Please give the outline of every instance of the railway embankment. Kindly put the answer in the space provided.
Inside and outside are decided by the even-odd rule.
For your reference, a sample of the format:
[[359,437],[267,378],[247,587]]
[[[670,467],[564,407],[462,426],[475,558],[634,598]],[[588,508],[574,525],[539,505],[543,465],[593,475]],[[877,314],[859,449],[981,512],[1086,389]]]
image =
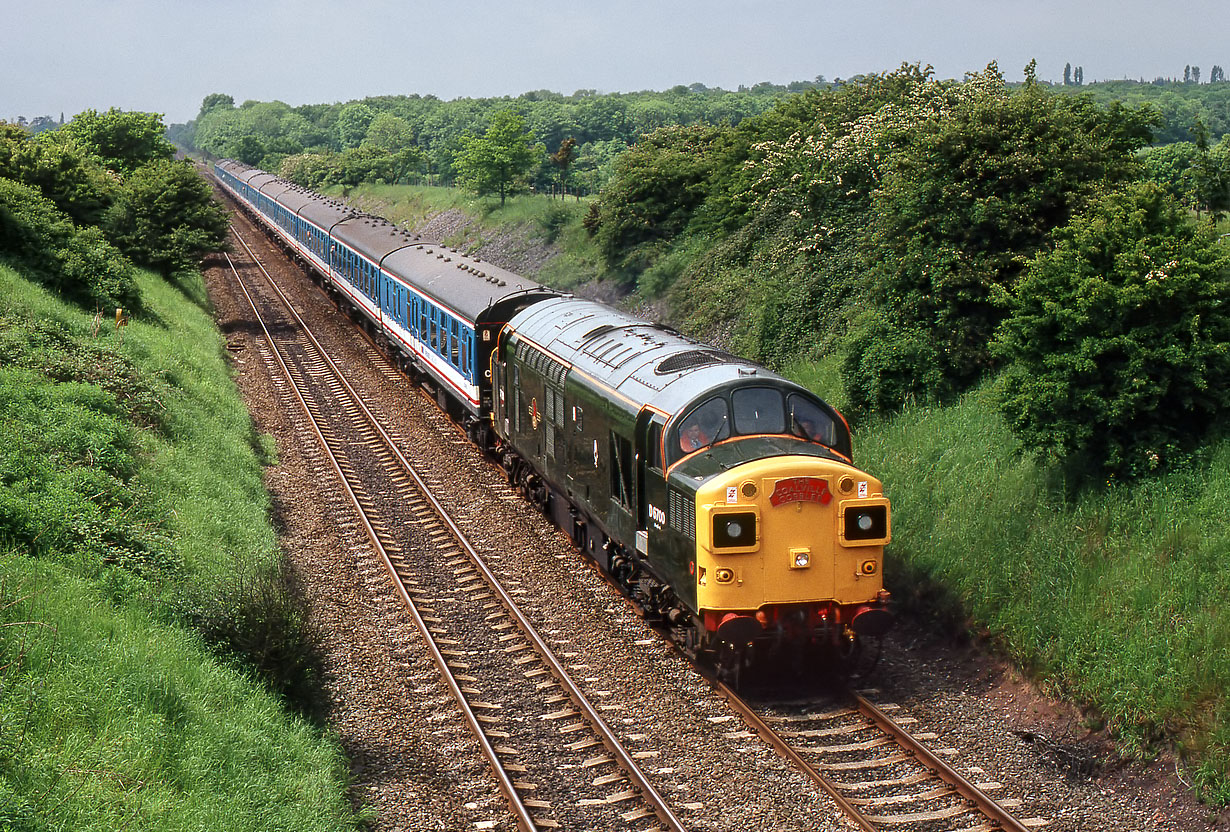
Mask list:
[[183,276],[174,284],[146,272],[137,273],[144,309],[117,324],[112,313],[97,316],[69,304],[7,267],[0,267],[0,829],[345,829],[359,826],[345,795],[347,770],[339,748],[313,716],[312,664],[284,660],[310,651],[311,639],[279,574],[279,555],[261,475],[273,447],[255,433],[227,366],[225,344],[209,315],[199,276]]

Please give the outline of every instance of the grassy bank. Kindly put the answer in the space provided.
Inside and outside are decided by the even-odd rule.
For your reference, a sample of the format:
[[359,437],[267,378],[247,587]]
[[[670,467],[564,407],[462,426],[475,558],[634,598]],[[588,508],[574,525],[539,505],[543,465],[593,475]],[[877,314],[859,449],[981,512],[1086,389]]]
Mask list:
[[[540,195],[524,194],[509,197],[503,206],[496,197],[478,197],[457,188],[404,185],[362,185],[348,190],[347,202],[397,223],[415,227],[442,211],[456,210],[466,214],[474,223],[463,232],[441,240],[445,244],[481,251],[488,238],[511,233],[522,238],[526,244],[551,245],[555,253],[540,273],[526,276],[565,290],[596,278],[600,272],[599,259],[581,222],[593,198],[551,199]],[[342,188],[336,187],[326,192],[340,198]]]
[[[984,390],[972,392],[952,407],[908,408],[899,416],[854,426],[856,461],[882,478],[894,508],[893,535],[885,575],[896,599],[922,614],[938,617],[943,625],[978,632],[1052,691],[1089,707],[1092,727],[1107,726],[1128,756],[1149,756],[1167,742],[1174,742],[1206,799],[1222,805],[1230,799],[1230,613],[1222,602],[1230,591],[1230,527],[1230,443],[1215,445],[1205,464],[1152,481],[1069,494],[1061,477],[1014,453],[1015,441]],[[795,374],[822,390],[830,369],[800,366]]]
[[227,649],[223,611],[243,602],[236,575],[276,574],[278,557],[261,476],[264,443],[255,433],[230,376],[198,277],[180,288],[143,273],[140,286],[146,309],[121,330],[70,305],[0,266],[0,642],[0,830],[98,829],[332,830],[358,827],[345,795],[345,766],[336,742],[290,708],[291,700],[260,679],[259,660]]

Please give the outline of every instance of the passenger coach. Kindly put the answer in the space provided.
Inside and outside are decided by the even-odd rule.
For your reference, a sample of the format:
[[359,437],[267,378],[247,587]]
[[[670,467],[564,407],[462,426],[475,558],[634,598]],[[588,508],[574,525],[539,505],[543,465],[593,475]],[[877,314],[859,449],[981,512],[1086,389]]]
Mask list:
[[286,249],[324,278],[326,288],[366,322],[372,334],[385,339],[409,369],[434,383],[439,405],[461,419],[474,440],[486,445],[491,403],[490,357],[499,331],[516,311],[540,299],[558,296],[558,292],[444,246],[425,242],[379,217],[364,213],[237,162],[219,162],[214,169],[225,188],[268,223]]

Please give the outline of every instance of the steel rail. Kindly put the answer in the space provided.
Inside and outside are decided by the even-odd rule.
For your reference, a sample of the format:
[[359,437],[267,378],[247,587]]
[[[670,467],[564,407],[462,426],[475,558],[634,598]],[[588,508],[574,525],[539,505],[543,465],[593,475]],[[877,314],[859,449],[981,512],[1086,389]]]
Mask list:
[[[312,341],[335,377],[391,452],[490,586],[502,604],[527,637],[575,706],[581,710],[586,721],[599,736],[652,808],[659,819],[671,829],[683,832],[684,826],[593,705],[574,682],[549,647],[501,584],[498,579],[413,466],[406,458],[333,361],[320,346],[305,324],[239,233],[235,231],[237,237],[283,300],[289,312],[301,326],[306,337]],[[380,551],[404,598],[413,606],[382,547]]]
[[[953,787],[960,796],[998,828],[1010,832],[1029,832],[1031,831],[990,797],[964,778],[919,741],[898,725],[885,713],[856,692],[846,691],[853,708],[889,737],[905,752],[941,780]],[[864,832],[881,832],[882,827],[877,825],[863,812],[846,799],[837,786],[812,765],[768,724],[731,688],[716,678],[707,677],[711,685],[745,721],[747,725],[832,797],[842,811]]]
[[940,779],[952,786],[957,792],[1002,829],[1011,832],[1028,832],[1028,829],[994,800],[957,772],[928,748],[903,729],[882,711],[860,694],[852,691],[848,693],[861,714],[874,722],[877,727],[892,737],[899,746],[911,753],[914,758],[929,769]]
[[[348,479],[297,385],[283,357],[262,316],[230,257],[226,255],[227,262],[251,307],[277,361],[290,384],[291,389],[307,417],[313,431],[351,503],[355,509],[369,539],[389,571],[395,577],[394,583],[408,609],[448,687],[461,708],[465,719],[495,773],[501,791],[508,800],[519,827],[526,832],[537,832],[538,827],[524,805],[512,781],[504,769],[494,748],[482,730],[476,715],[468,703],[459,685],[447,665],[447,661],[430,635],[429,628],[400,580],[396,580],[396,572],[388,554],[374,529]],[[237,237],[259,267],[259,263],[240,235],[235,231]]]
[[731,688],[716,678],[707,677],[712,686],[743,719],[748,726],[827,793],[844,813],[864,832],[881,832],[853,804],[849,802],[832,781],[825,777],[813,766],[792,746],[774,730]]

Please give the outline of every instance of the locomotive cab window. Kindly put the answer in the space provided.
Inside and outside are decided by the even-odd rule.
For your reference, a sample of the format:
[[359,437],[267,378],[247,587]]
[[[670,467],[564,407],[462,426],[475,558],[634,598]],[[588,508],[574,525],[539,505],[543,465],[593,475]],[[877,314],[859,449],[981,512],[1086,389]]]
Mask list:
[[736,433],[741,435],[778,434],[785,432],[785,422],[782,395],[778,390],[766,387],[747,387],[734,390],[732,397]]
[[674,440],[671,445],[682,454],[688,454],[706,447],[730,436],[730,422],[728,406],[724,398],[714,397],[693,408],[680,422],[673,434]]
[[795,394],[788,397],[788,414],[789,432],[802,438],[832,447],[836,440],[836,425],[833,419],[814,403],[802,396]]

